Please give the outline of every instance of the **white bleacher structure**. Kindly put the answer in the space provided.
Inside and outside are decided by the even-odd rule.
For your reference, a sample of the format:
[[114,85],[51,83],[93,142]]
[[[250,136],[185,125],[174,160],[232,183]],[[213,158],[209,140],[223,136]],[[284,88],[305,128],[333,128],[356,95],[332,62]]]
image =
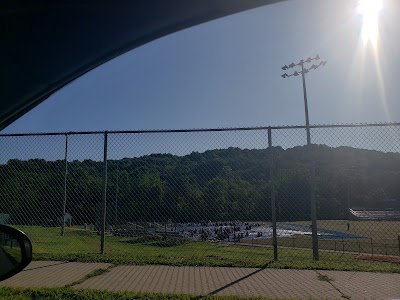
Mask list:
[[400,210],[369,210],[353,209],[349,208],[350,211],[353,216],[360,220],[399,220],[400,222]]

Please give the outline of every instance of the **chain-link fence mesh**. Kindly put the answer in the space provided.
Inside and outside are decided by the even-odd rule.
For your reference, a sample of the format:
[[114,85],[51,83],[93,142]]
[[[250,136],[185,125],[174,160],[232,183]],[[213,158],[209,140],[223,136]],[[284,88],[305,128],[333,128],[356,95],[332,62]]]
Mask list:
[[[237,266],[266,266],[276,259],[283,264],[299,265],[317,258],[324,263],[362,264],[367,260],[372,264],[395,260],[400,256],[400,165],[400,127],[398,124],[311,126],[311,145],[307,145],[306,131],[305,127],[256,128],[138,132],[79,133],[34,135],[0,135],[0,222],[10,224],[25,231],[32,240],[35,259],[49,259],[151,264]],[[315,199],[318,239],[312,237],[312,199]],[[274,250],[274,231],[277,245]]]
[[[317,167],[316,172],[318,180],[316,195],[317,197],[319,226],[321,233],[319,241],[321,250],[354,255],[359,258],[370,260],[380,260],[395,261],[394,256],[400,256],[400,206],[398,185],[400,161],[399,151],[400,147],[400,126],[374,126],[372,127],[360,127],[316,128],[312,129],[312,137],[314,142],[319,145],[315,156]],[[333,239],[329,236],[334,235],[337,237]]]

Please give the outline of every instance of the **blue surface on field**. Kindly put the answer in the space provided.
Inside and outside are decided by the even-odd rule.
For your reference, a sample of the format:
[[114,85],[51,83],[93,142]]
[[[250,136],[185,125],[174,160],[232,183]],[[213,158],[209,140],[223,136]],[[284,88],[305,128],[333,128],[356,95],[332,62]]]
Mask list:
[[[318,233],[322,235],[317,236],[320,239],[365,239],[369,237],[367,237],[353,234],[334,230],[323,228],[318,228]],[[277,226],[283,229],[294,230],[305,230],[309,231],[311,230],[311,226],[304,225],[291,223],[285,223]],[[304,235],[311,236],[311,234],[310,234],[306,234]]]

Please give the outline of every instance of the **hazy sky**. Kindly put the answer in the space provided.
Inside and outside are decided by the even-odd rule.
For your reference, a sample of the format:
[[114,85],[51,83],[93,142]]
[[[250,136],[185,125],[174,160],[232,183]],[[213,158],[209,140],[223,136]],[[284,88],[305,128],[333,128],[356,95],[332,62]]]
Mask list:
[[400,60],[399,42],[400,36],[400,0],[384,0],[382,10],[379,15],[379,39],[375,50],[370,44],[364,45],[361,39],[362,18],[357,12],[358,1],[303,0],[286,2],[263,7],[210,22],[167,36],[125,54],[105,64],[76,80],[52,96],[42,104],[9,126],[2,132],[32,132],[98,130],[163,129],[282,125],[293,125],[304,124],[304,112],[301,77],[281,78],[282,66],[318,54],[329,62],[326,66],[310,73],[306,77],[309,100],[310,122],[315,124],[399,121],[400,109],[399,98],[400,86],[396,77]]

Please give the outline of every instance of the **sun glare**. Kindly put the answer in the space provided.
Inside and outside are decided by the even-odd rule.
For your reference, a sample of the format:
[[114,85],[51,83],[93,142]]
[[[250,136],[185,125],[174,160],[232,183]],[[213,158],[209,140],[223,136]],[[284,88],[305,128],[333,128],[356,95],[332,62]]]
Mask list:
[[365,46],[369,41],[375,48],[377,43],[378,38],[379,26],[378,21],[379,13],[382,9],[383,4],[381,0],[360,0],[358,7],[358,13],[362,15],[363,19],[361,37]]
[[[380,55],[383,45],[378,46],[379,36],[379,17],[380,13],[383,8],[383,0],[359,0],[358,2],[357,13],[363,17],[359,48],[357,54],[357,55],[361,60],[362,68],[366,64],[374,64],[376,69],[375,72],[376,80],[379,87],[380,98],[385,113],[388,119],[390,119],[390,115],[387,103],[384,75],[381,64],[382,55]],[[361,69],[360,76],[364,75],[364,73]],[[362,83],[364,82],[361,76]]]

